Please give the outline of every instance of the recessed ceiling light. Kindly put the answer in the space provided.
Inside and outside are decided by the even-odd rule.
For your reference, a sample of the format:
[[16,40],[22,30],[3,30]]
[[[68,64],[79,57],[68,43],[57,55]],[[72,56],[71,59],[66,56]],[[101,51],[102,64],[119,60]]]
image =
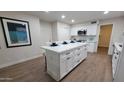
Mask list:
[[73,23],[76,21],[73,19],[70,21]]
[[108,14],[110,12],[108,11],[104,11],[104,14]]
[[61,18],[63,19],[67,16],[64,15],[62,15]]

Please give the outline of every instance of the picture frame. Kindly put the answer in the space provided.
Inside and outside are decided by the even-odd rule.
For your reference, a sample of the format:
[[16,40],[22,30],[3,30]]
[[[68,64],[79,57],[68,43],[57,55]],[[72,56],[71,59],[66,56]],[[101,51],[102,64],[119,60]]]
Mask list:
[[29,23],[30,22],[16,19],[1,17],[1,22],[3,30],[4,35],[7,48],[18,47],[26,46],[30,46],[32,45],[30,32]]

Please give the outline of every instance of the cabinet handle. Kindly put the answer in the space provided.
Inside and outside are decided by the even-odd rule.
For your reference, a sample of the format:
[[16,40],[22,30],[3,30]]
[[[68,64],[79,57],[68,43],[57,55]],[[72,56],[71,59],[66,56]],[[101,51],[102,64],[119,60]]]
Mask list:
[[76,54],[79,56],[81,54]]
[[80,48],[77,49],[80,50]]
[[81,60],[76,61],[79,62]]
[[117,59],[116,55],[115,58],[116,59]]
[[71,53],[69,52],[67,53],[65,54],[67,55]]
[[66,59],[69,60],[71,58],[69,57]]

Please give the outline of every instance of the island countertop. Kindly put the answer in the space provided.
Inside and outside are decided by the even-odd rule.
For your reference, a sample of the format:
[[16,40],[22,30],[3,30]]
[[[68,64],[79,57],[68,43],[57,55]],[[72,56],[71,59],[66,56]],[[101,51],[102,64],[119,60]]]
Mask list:
[[87,43],[75,42],[77,43],[70,43],[65,45],[61,44],[59,44],[59,45],[54,47],[52,46],[41,46],[42,49],[53,51],[59,53],[69,50],[73,49],[74,48],[79,47],[83,45],[87,45]]

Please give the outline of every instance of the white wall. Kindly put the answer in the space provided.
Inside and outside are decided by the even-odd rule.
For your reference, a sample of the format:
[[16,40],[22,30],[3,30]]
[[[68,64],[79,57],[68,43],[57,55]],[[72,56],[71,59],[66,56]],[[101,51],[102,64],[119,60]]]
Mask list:
[[[124,35],[123,37],[124,27],[124,17],[118,17],[120,18],[115,18],[111,19],[101,20],[99,24],[99,29],[97,33],[98,33],[97,36],[98,40],[99,39],[100,25],[113,24],[113,27],[110,41],[109,49],[108,54],[111,55],[113,51],[113,47],[112,46],[113,42],[123,42],[123,39]],[[98,46],[98,43],[97,44]]]
[[3,34],[3,30],[1,26],[1,22],[0,25],[0,45],[2,49],[0,49],[0,68],[3,67],[14,64],[30,59],[40,56],[41,56],[40,48],[42,37],[41,39],[40,24],[39,18],[33,16],[27,15],[17,12],[0,12],[0,16],[5,17],[17,19],[22,20],[29,21],[30,30],[31,34],[32,44],[31,46],[18,47],[14,48],[6,48],[5,40]]

